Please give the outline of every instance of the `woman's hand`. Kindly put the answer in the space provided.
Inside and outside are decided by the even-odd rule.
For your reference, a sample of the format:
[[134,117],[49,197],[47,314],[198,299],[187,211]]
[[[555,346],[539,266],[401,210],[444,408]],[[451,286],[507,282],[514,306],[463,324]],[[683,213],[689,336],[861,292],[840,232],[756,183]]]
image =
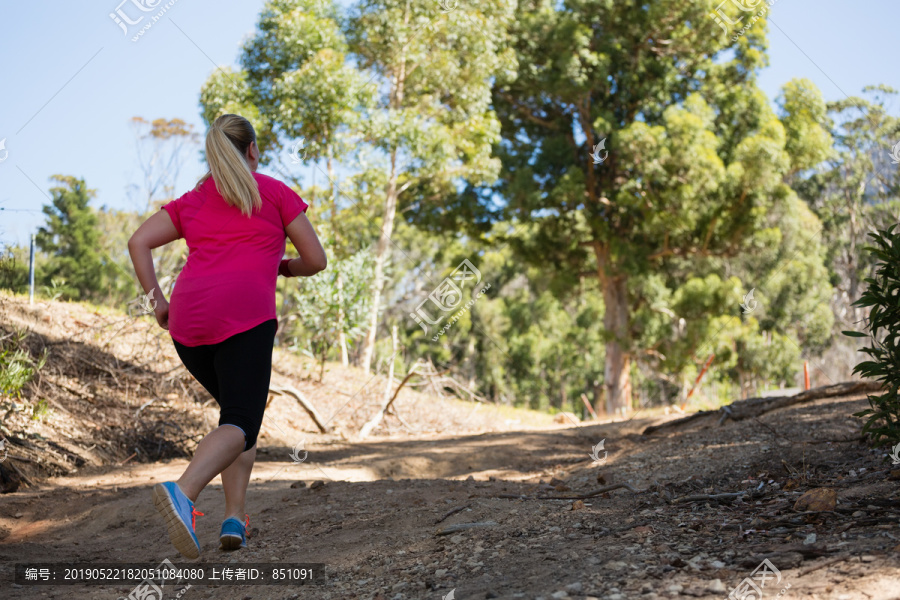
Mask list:
[[168,302],[162,295],[162,291],[159,286],[154,267],[151,250],[181,237],[166,210],[160,210],[145,221],[131,237],[128,242],[128,249],[134,265],[136,274],[143,290],[149,294],[154,290],[159,292],[159,298],[150,298],[157,303],[153,310],[161,328],[168,330],[168,314],[169,306]]
[[155,316],[160,327],[168,331],[168,326],[169,304],[167,300],[161,299],[157,304],[154,310]]

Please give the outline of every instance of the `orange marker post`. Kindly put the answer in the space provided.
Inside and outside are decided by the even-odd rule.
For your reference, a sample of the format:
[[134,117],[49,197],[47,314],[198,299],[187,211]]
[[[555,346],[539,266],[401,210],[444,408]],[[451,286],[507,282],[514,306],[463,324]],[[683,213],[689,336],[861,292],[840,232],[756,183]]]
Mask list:
[[809,390],[810,388],[810,379],[808,365],[808,361],[804,361],[804,374],[805,390]]

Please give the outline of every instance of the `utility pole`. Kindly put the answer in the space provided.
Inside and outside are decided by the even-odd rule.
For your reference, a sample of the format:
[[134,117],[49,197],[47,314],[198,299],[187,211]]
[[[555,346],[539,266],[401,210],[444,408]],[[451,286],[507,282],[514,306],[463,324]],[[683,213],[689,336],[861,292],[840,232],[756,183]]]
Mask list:
[[32,232],[31,236],[30,251],[29,282],[29,304],[33,306],[34,298],[34,282],[35,260],[35,236]]

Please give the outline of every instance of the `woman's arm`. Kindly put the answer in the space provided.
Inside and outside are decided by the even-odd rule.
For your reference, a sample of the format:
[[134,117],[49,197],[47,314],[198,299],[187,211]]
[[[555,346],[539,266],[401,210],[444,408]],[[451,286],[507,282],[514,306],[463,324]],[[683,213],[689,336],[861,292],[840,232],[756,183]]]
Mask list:
[[291,276],[311,276],[325,269],[327,265],[327,257],[314,229],[305,214],[301,212],[285,229],[287,235],[301,256],[291,260],[286,265]]
[[171,242],[181,237],[166,210],[160,210],[145,221],[131,237],[128,242],[128,249],[139,281],[145,293],[149,294],[152,290],[156,306],[154,310],[158,322],[163,329],[168,329],[168,302],[159,286],[153,263],[151,250]]

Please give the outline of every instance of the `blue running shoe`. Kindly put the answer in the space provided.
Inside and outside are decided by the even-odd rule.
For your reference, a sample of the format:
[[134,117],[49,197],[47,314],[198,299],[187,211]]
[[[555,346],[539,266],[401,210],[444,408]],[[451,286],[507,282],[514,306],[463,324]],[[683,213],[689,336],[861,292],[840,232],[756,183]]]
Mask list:
[[224,550],[234,550],[247,547],[246,538],[246,531],[249,524],[249,518],[247,515],[247,523],[245,524],[235,517],[228,518],[223,522],[220,535],[220,542]]
[[192,502],[182,491],[175,482],[166,482],[155,485],[153,489],[154,503],[157,509],[166,521],[170,541],[181,554],[192,559],[198,558],[200,553],[200,545],[195,532],[195,516],[204,514],[195,510]]

